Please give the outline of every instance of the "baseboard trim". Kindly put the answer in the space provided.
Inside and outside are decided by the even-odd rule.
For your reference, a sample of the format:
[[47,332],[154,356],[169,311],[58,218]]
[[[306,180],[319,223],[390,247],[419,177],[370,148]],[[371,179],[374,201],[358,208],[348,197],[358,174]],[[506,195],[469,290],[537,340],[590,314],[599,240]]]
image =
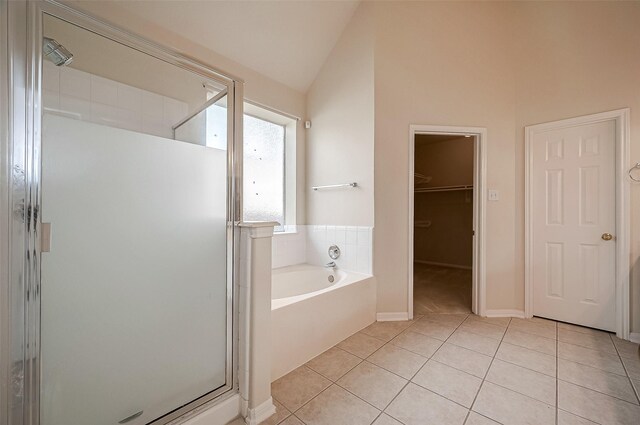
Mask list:
[[253,409],[249,409],[247,417],[245,419],[246,425],[257,425],[276,413],[276,409],[271,396],[269,399]]
[[453,268],[459,269],[472,270],[472,266],[467,266],[454,264],[446,263],[435,262],[423,260],[415,260],[414,258],[414,263],[429,265],[430,265]]
[[520,310],[500,309],[486,309],[485,312],[486,317],[506,317],[525,318],[524,311]]
[[640,333],[632,332],[631,332],[629,336],[629,339],[631,342],[638,343],[640,344]]
[[237,393],[226,399],[190,417],[183,422],[180,422],[181,425],[223,425],[227,424],[239,416],[240,411],[240,397]]
[[408,316],[408,312],[392,312],[388,313],[377,313],[376,316],[376,320],[380,322],[389,321],[405,321],[409,320]]

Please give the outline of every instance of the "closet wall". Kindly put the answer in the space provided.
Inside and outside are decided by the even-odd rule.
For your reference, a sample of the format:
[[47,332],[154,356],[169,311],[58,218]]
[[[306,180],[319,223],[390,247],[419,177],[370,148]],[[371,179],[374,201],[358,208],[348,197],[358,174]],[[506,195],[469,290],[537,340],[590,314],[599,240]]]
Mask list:
[[415,141],[415,166],[414,223],[414,261],[468,268],[472,266],[473,195],[473,190],[451,190],[446,188],[461,186],[473,186],[474,138],[428,135],[417,135]]

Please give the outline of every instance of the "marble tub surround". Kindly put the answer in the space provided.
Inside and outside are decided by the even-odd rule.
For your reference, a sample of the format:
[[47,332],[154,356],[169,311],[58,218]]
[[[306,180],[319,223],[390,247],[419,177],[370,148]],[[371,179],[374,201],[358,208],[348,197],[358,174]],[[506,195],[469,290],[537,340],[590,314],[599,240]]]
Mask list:
[[265,424],[349,425],[502,424],[637,424],[640,417],[640,357],[637,344],[621,340],[608,333],[538,318],[527,320],[503,318],[483,318],[470,314],[426,314],[408,322],[377,322],[358,332],[272,384],[272,393],[277,412]]

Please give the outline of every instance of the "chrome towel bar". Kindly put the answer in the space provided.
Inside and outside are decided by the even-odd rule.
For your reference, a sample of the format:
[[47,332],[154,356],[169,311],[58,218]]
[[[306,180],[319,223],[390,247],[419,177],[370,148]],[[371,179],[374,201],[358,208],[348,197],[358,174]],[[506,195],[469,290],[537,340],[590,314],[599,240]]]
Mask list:
[[353,183],[339,184],[334,185],[314,186],[311,188],[315,191],[316,191],[324,189],[347,188],[345,187],[358,187],[358,183],[356,182],[351,182]]

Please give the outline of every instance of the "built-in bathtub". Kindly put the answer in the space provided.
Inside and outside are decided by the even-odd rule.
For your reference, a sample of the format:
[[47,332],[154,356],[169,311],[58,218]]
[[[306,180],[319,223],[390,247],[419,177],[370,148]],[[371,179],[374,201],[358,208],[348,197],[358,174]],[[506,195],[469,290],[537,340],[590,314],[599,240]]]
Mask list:
[[277,379],[333,346],[342,340],[375,321],[376,303],[376,288],[373,276],[339,269],[335,270],[306,264],[273,269],[272,278],[272,380]]

